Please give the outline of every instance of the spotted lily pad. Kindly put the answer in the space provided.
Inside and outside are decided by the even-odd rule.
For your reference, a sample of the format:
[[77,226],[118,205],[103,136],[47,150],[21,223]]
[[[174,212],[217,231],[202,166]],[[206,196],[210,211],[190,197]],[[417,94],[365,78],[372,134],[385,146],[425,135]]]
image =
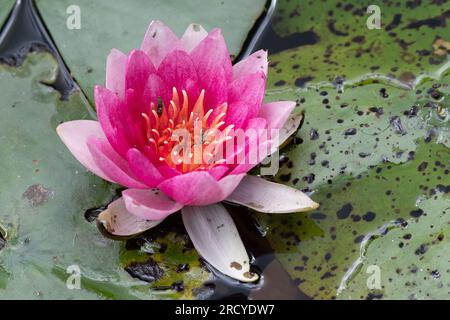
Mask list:
[[[71,72],[91,101],[93,94],[93,85],[104,83],[106,61],[106,57],[112,48],[116,48],[125,52],[140,46],[142,39],[151,20],[156,19],[162,21],[180,36],[189,24],[194,23],[201,24],[207,30],[217,27],[222,29],[232,55],[238,55],[249,32],[260,15],[264,11],[266,0],[251,0],[242,5],[237,6],[235,1],[225,0],[196,0],[192,1],[162,0],[151,1],[139,0],[116,2],[105,0],[92,1],[86,0],[65,0],[54,2],[42,0],[37,0],[36,4],[55,42]],[[80,29],[68,29],[65,24],[69,16],[66,12],[67,8],[74,5],[80,7]]]
[[[322,206],[318,210],[309,214],[275,215],[257,215],[258,219],[268,231],[267,235],[278,257],[304,293],[316,299],[329,299],[338,297],[338,289],[349,271],[360,257],[362,243],[374,234],[382,238],[391,228],[404,230],[407,221],[416,215],[418,201],[428,200],[434,202],[437,209],[428,211],[428,216],[441,215],[444,208],[448,206],[448,198],[434,200],[435,195],[449,192],[448,182],[450,151],[445,146],[431,142],[427,143],[422,140],[413,157],[404,163],[394,164],[389,162],[381,163],[362,173],[355,176],[343,175],[318,186],[312,197]],[[352,294],[346,293],[343,298],[362,298],[371,297],[372,292],[362,279],[367,279],[366,268],[358,268],[352,272],[352,277],[358,277],[359,281],[351,286]],[[363,246],[372,254],[371,259],[378,265],[390,264],[390,255],[385,255],[383,250],[372,249],[370,243]],[[397,256],[396,265],[405,270],[417,256],[409,250]],[[410,294],[403,285],[397,292],[389,290],[382,296],[387,299],[397,297],[407,298]],[[429,224],[422,227],[415,227],[410,231],[413,238],[424,239],[429,231]],[[437,266],[448,264],[448,256],[430,253],[427,259],[432,259]],[[383,280],[396,277],[396,271],[391,268],[383,268]],[[447,283],[450,278],[448,271],[441,268]],[[417,260],[417,268],[425,268],[421,260]],[[389,240],[378,240],[385,243]],[[306,185],[306,181],[299,184]]]
[[[123,241],[113,241],[103,236],[92,222],[87,221],[84,214],[87,209],[107,205],[117,193],[116,187],[87,172],[70,154],[56,135],[55,128],[61,122],[77,119],[91,119],[93,114],[85,98],[77,91],[66,101],[61,101],[58,93],[43,83],[52,83],[56,77],[57,63],[49,54],[30,54],[20,68],[0,65],[0,83],[2,90],[0,130],[1,163],[0,174],[0,222],[6,242],[0,252],[0,298],[5,299],[9,298],[46,299],[112,298],[119,299],[173,297],[191,298],[193,289],[209,277],[208,272],[201,270],[195,250],[186,255],[179,254],[187,244],[187,238],[170,235],[153,240],[152,245],[156,247],[166,246],[169,258],[164,260],[155,252],[150,252],[145,247],[127,248]],[[154,282],[132,277],[131,268],[144,260],[151,261],[162,270],[156,280],[175,284],[180,278],[176,270],[178,265],[189,263],[191,268],[184,273],[183,289],[169,287],[158,291]],[[70,290],[67,286],[67,281],[72,281],[67,271],[70,266],[69,272],[79,269],[81,273],[81,288]]]
[[[305,294],[317,299],[344,298],[409,298],[414,292],[418,298],[422,294],[418,289],[422,280],[415,289],[403,286],[395,291],[393,285],[381,293],[367,288],[365,280],[371,275],[365,273],[367,264],[355,266],[361,257],[362,247],[370,254],[370,262],[381,266],[384,281],[397,277],[396,268],[386,268],[393,254],[380,249],[390,238],[383,239],[390,229],[403,230],[419,209],[416,205],[422,201],[430,201],[429,216],[436,215],[435,219],[448,219],[448,215],[437,218],[448,205],[448,196],[435,197],[449,192],[448,179],[450,159],[449,143],[450,137],[448,97],[450,78],[446,70],[442,78],[434,81],[423,81],[413,89],[405,89],[392,83],[375,80],[357,85],[344,85],[338,88],[327,86],[310,87],[304,90],[272,88],[268,93],[268,99],[296,99],[305,116],[303,125],[291,145],[284,149],[280,162],[282,168],[275,179],[312,193],[313,200],[320,203],[320,209],[309,214],[277,215],[257,215],[258,219],[268,231],[267,235],[280,260]],[[441,266],[448,264],[448,258],[439,250],[430,252],[429,259],[441,268],[442,281],[446,286],[450,276]],[[404,271],[416,257],[413,251],[405,250],[403,255],[397,254],[395,265]],[[425,243],[429,230],[429,224],[425,223],[411,229],[412,237]],[[416,264],[419,269],[432,268],[427,261],[418,260]],[[422,292],[441,297],[446,291],[442,290],[432,293],[424,288]],[[367,243],[372,235],[376,235],[381,239]],[[347,290],[342,290],[342,283],[350,281]]]
[[417,148],[417,139],[422,138],[428,141],[432,140],[450,147],[449,111],[450,107],[449,94],[450,74],[440,80],[423,82],[414,90],[408,90],[381,83],[373,83],[357,86],[347,86],[340,91],[331,87],[311,88],[307,90],[282,90],[272,89],[268,91],[268,100],[290,99],[297,100],[300,108],[305,112],[305,120],[299,134],[294,142],[295,146],[286,151],[282,162],[286,164],[281,168],[279,176],[281,180],[312,189],[327,184],[329,180],[344,175],[351,175],[355,177],[378,163],[388,161],[395,163],[403,162],[412,157]]
[[[411,211],[409,219],[387,233],[381,236],[379,231],[369,235],[361,245],[361,255],[349,271],[341,284],[339,298],[346,299],[356,299],[367,298],[380,299],[386,295],[392,299],[448,299],[449,295],[448,290],[450,283],[450,274],[448,256],[448,248],[450,244],[450,200],[448,196],[449,186],[437,188],[435,195],[424,201],[419,201],[417,209]],[[367,282],[370,290],[367,292]]]
[[[271,56],[272,67],[276,70],[270,80],[272,84],[302,87],[307,83],[332,82],[337,78],[354,81],[377,76],[395,79],[408,86],[412,86],[420,77],[433,75],[448,62],[448,54],[450,50],[450,23],[450,7],[447,1],[404,1],[394,2],[384,1],[375,3],[371,1],[280,1],[274,27],[276,37],[271,41],[277,45],[273,49],[278,52],[284,42],[293,48]],[[373,11],[367,12],[367,7],[377,3],[381,19],[381,29],[368,29],[367,21],[371,22]]]

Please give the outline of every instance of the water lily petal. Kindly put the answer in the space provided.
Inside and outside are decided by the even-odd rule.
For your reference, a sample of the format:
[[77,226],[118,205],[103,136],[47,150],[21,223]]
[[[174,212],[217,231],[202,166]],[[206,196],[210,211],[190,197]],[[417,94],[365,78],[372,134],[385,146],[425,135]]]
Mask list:
[[190,52],[208,35],[207,31],[200,25],[196,24],[192,24],[188,26],[188,27],[181,38],[181,42],[185,51],[189,53]]
[[[222,104],[228,100],[228,84],[225,71],[223,67],[219,65],[214,65],[211,69],[207,76],[199,77],[199,86],[205,89],[205,96],[204,100],[205,110],[208,110],[212,108],[217,110]],[[212,118],[218,114],[213,114]]]
[[225,165],[217,165],[212,168],[208,170],[208,172],[214,179],[219,180],[229,171],[229,167]]
[[225,199],[227,197],[235,190],[242,180],[246,175],[245,173],[243,174],[230,174],[226,176],[219,181],[219,186],[220,186],[223,197],[222,199]]
[[247,119],[248,109],[249,109],[248,105],[244,102],[240,101],[239,101],[232,103],[228,108],[227,115],[225,121],[227,125],[235,124],[234,125],[234,129],[238,129],[241,128]]
[[111,146],[105,139],[100,139],[96,137],[89,137],[87,141],[87,146],[96,164],[102,171],[106,173],[109,178],[108,180],[127,187],[136,188],[149,188],[146,185],[136,179],[131,171],[128,164]]
[[199,77],[207,76],[210,70],[216,65],[221,65],[224,69],[227,81],[230,81],[232,77],[232,64],[227,46],[220,29],[215,28],[197,45],[191,53],[192,60],[197,69]]
[[265,92],[266,76],[261,72],[245,75],[234,80],[229,86],[228,99],[229,104],[239,101],[245,102],[248,105],[247,118],[250,119],[258,115],[261,106],[264,98]]
[[281,129],[277,132],[275,132],[279,134],[272,136],[273,142],[272,149],[272,153],[276,151],[276,148],[278,148],[284,144],[287,140],[290,137],[297,131],[300,125],[303,118],[303,114],[301,113],[294,113],[290,115],[289,114],[288,118]]
[[134,174],[137,178],[148,186],[152,188],[156,187],[163,180],[163,176],[148,158],[136,148],[133,148],[127,151],[127,159],[129,163],[131,169]]
[[238,280],[245,282],[252,282],[257,280],[258,276],[250,271],[250,263],[248,255],[239,235],[236,227],[231,217],[222,204],[214,204],[214,205],[199,207],[184,207],[182,210],[182,218],[187,231],[198,253],[215,268],[226,275]]
[[249,175],[247,175],[231,195],[225,200],[227,201],[243,205],[260,212],[271,213],[283,213],[304,212],[317,209],[319,205],[313,201],[305,194],[299,190],[280,184],[267,181],[262,178]]
[[[244,137],[238,138],[236,144],[234,153],[227,154],[226,163],[235,167],[230,174],[239,174],[247,172],[261,162],[270,152],[270,148],[266,150],[271,143],[270,140],[269,132],[266,130],[267,122],[264,118],[254,118],[249,120],[244,129],[245,133]],[[246,139],[244,143],[242,143],[242,139]]]
[[106,88],[117,94],[120,98],[124,99],[125,85],[125,73],[127,61],[127,56],[120,51],[116,49],[112,49],[110,53],[107,58],[106,71]]
[[97,164],[88,148],[87,143],[89,137],[96,137],[106,139],[99,122],[91,120],[77,120],[75,121],[70,121],[59,125],[56,130],[62,141],[77,160],[87,169],[98,176],[106,180],[111,180],[108,176]]
[[158,188],[174,200],[185,205],[197,205],[195,206],[207,205],[221,201],[225,198],[218,183],[208,172],[202,171],[194,171],[185,174],[179,175],[164,181],[158,185]]
[[134,50],[129,54],[128,58],[126,70],[126,89],[133,89],[138,95],[142,95],[148,78],[151,73],[156,73],[156,69],[145,52],[140,50]]
[[147,54],[155,67],[159,67],[160,64],[167,54],[173,50],[183,48],[177,36],[166,26],[160,21],[152,21],[144,37],[143,41],[141,45],[141,49]]
[[169,215],[181,209],[183,205],[174,201],[165,195],[164,193],[157,189],[149,189],[145,190],[137,189],[128,189],[122,192],[122,196],[125,202],[126,207],[128,211],[140,218],[151,220],[158,220],[163,219]]
[[145,111],[148,112],[150,104],[151,103],[158,104],[158,97],[162,97],[161,98],[165,106],[168,106],[172,95],[172,89],[163,81],[159,75],[155,74],[150,74],[145,87],[143,97],[143,103],[148,109]]
[[161,63],[158,69],[158,74],[165,83],[171,88],[175,87],[181,95],[182,90],[186,90],[189,97],[198,97],[199,91],[197,84],[198,80],[197,73],[189,54],[184,51],[178,50],[174,50],[167,55]]
[[294,108],[295,108],[296,104],[294,101],[279,101],[277,102],[273,102],[263,105],[259,111],[259,117],[266,119],[267,123],[267,127],[271,129],[278,129],[282,128]]
[[157,220],[153,221],[140,218],[129,212],[126,208],[123,198],[119,198],[110,204],[107,209],[100,213],[96,220],[101,223],[107,231],[111,234],[119,236],[129,236],[139,234],[160,224],[164,220]]
[[233,67],[233,79],[236,79],[242,76],[249,74],[256,73],[260,71],[264,73],[265,76],[267,76],[268,66],[267,51],[263,50],[259,50],[236,64]]
[[126,103],[118,98],[114,93],[107,89],[99,86],[94,87],[94,95],[98,117],[102,128],[109,142],[116,151],[124,158],[128,149],[135,144],[140,133],[140,131],[136,131],[134,127],[133,122],[130,118],[131,114],[128,109]]
[[164,178],[168,179],[182,174],[177,170],[167,165],[160,165],[162,166],[158,166],[158,170],[164,177]]

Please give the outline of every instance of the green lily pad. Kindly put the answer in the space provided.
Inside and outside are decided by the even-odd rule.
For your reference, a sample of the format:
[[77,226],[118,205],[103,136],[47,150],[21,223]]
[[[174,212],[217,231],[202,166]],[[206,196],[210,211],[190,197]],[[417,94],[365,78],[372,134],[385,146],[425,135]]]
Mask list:
[[398,163],[406,161],[416,151],[418,138],[423,138],[427,140],[434,138],[438,142],[450,147],[450,107],[449,94],[450,74],[439,81],[426,81],[414,90],[407,90],[381,83],[374,83],[357,86],[347,86],[342,93],[333,88],[323,87],[319,89],[311,88],[307,90],[269,90],[267,94],[268,100],[297,100],[300,106],[305,112],[305,120],[296,141],[297,145],[286,152],[284,161],[291,163],[281,168],[280,175],[281,180],[290,181],[295,185],[303,185],[314,189],[341,175],[350,175],[354,176],[383,161]]
[[[307,214],[277,215],[257,215],[258,219],[268,231],[267,235],[278,257],[304,293],[316,299],[332,299],[336,298],[343,280],[360,257],[362,243],[374,234],[381,237],[391,229],[399,229],[404,230],[406,222],[416,214],[418,201],[435,201],[436,208],[448,207],[448,200],[433,200],[436,194],[448,192],[448,182],[450,151],[442,145],[431,142],[426,143],[422,140],[413,158],[404,163],[394,164],[389,162],[380,164],[367,171],[356,176],[343,175],[317,187],[312,197],[322,206],[317,211]],[[350,293],[342,293],[342,298],[359,298],[371,297],[372,292],[361,279],[370,276],[365,274],[366,268],[358,268],[352,272],[352,277],[356,277],[360,280],[352,285]],[[370,244],[363,244],[366,251],[371,253],[371,261],[375,261],[379,266],[391,263],[390,258],[383,250],[372,249]],[[382,298],[408,297],[411,293],[403,286],[397,288],[395,293],[391,290],[386,290]],[[406,252],[397,256],[396,265],[404,270],[411,264],[411,254]],[[432,259],[437,267],[448,264],[448,256],[431,252],[426,259]],[[409,231],[413,238],[423,239],[429,231],[429,224],[422,228],[416,227]],[[397,277],[395,269],[382,268],[384,280]],[[427,211],[430,216],[442,214],[442,209]],[[426,268],[426,261],[417,260],[417,268]],[[442,276],[449,278],[448,272]],[[378,240],[384,243],[389,240]]]
[[[86,100],[78,90],[66,101],[60,100],[59,94],[45,84],[54,82],[57,69],[56,61],[48,53],[29,55],[21,67],[0,66],[0,84],[3,89],[0,144],[1,150],[0,222],[3,236],[6,240],[0,254],[0,298],[5,299],[11,298],[30,299],[80,299],[113,298],[117,299],[156,298],[192,298],[194,289],[210,276],[201,267],[195,249],[184,255],[179,253],[186,247],[188,240],[182,235],[170,234],[147,243],[155,247],[165,245],[168,259],[163,260],[158,252],[149,252],[145,246],[129,249],[123,241],[114,241],[104,237],[93,223],[89,223],[84,217],[85,210],[107,205],[117,193],[117,188],[87,172],[72,156],[56,135],[55,128],[61,122],[77,119],[92,119],[92,113]],[[181,279],[176,270],[179,264],[189,263],[190,269],[184,273],[184,290],[177,292],[171,287],[161,290],[155,289],[157,283],[148,284],[141,279],[132,277],[135,264],[150,261],[161,269],[156,280],[173,283]],[[71,266],[79,267],[81,274],[81,290],[71,290],[65,285],[71,275],[65,271]],[[145,275],[152,271],[144,266],[136,272]]]
[[[136,0],[111,3],[107,0],[92,1],[84,0],[65,0],[53,2],[37,0],[36,4],[63,58],[74,76],[87,96],[92,101],[94,84],[104,84],[105,74],[106,58],[113,47],[126,52],[139,47],[149,24],[151,20],[161,20],[180,36],[190,23],[198,23],[208,30],[217,27],[222,29],[232,55],[237,56],[250,30],[264,10],[266,0],[255,0],[247,1],[245,5],[236,6],[235,1],[225,0],[197,0],[193,1],[163,0],[152,1]],[[72,5],[76,5],[80,8],[81,16],[81,29],[69,30],[66,26],[66,21],[69,16],[65,10]]]
[[0,0],[0,27],[2,26],[9,14],[15,2],[14,0]]
[[[278,11],[274,21],[274,30],[281,40],[294,44],[309,39],[308,44],[272,55],[270,60],[275,71],[269,79],[272,84],[302,87],[307,83],[331,82],[340,77],[353,82],[376,75],[397,80],[407,86],[411,86],[422,77],[435,75],[447,63],[450,50],[450,25],[448,21],[450,14],[450,7],[447,1],[434,1],[426,4],[413,1],[375,3],[369,0],[340,2],[332,1],[280,1]],[[366,24],[372,14],[365,11],[372,4],[377,4],[381,14],[381,29],[369,29]]]
[[[417,210],[412,211],[413,218],[409,219],[407,223],[383,236],[373,235],[362,244],[361,256],[347,275],[348,281],[343,283],[340,291],[339,298],[346,299],[355,299],[368,298],[379,299],[386,295],[391,299],[448,299],[449,295],[448,288],[450,284],[450,274],[448,256],[448,248],[450,244],[450,202],[447,189],[447,196],[440,193],[429,199],[419,202]],[[371,273],[378,268],[379,278],[378,288],[376,284],[376,279],[369,279],[369,294],[367,288],[368,276],[367,269]],[[357,274],[356,270],[364,270]],[[354,272],[356,277],[352,277]]]
[[[436,194],[448,192],[448,180],[450,158],[449,93],[450,76],[448,74],[437,81],[423,81],[413,90],[408,90],[390,83],[380,83],[375,80],[357,85],[345,85],[339,89],[329,86],[311,87],[304,90],[271,88],[266,96],[270,100],[296,100],[305,114],[304,123],[292,144],[283,150],[280,170],[276,180],[313,193],[312,198],[322,206],[318,210],[309,214],[277,215],[257,215],[258,219],[268,231],[267,235],[281,262],[296,281],[302,291],[316,299],[381,297],[386,298],[410,297],[412,289],[403,286],[394,293],[393,289],[385,290],[381,296],[368,289],[364,280],[369,276],[362,267],[351,270],[360,257],[362,242],[375,233],[382,239],[386,230],[404,228],[404,224],[414,213],[418,201],[432,201],[437,208],[444,206],[448,198],[433,199]],[[372,254],[370,260],[380,266],[389,264],[388,254],[381,250],[371,249],[372,242],[364,249]],[[396,265],[403,270],[411,263],[411,254],[397,255]],[[430,252],[428,259],[434,259],[437,266],[446,265],[448,258],[438,252]],[[340,286],[348,274],[352,270],[352,287],[338,296]],[[413,238],[426,239],[428,225],[414,228]],[[383,279],[396,278],[395,269],[385,267],[383,273]],[[426,262],[417,261],[417,268],[427,269]],[[441,215],[442,209],[430,210],[429,215]],[[443,283],[450,277],[441,270]],[[372,243],[385,243],[389,240],[378,240]],[[442,297],[442,290],[434,294]]]

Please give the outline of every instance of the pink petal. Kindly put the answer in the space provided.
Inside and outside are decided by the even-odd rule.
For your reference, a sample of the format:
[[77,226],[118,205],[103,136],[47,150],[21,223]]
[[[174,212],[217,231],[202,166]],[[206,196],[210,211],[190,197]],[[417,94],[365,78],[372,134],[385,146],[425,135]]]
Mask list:
[[167,179],[177,176],[182,174],[177,170],[167,165],[163,165],[158,167],[158,171],[163,175],[163,177]]
[[200,25],[196,24],[192,24],[188,26],[188,27],[181,38],[181,42],[185,51],[189,53],[190,52],[208,35],[207,31]]
[[185,205],[206,205],[218,202],[225,198],[218,182],[208,173],[204,171],[194,171],[192,172],[176,176],[170,179],[164,181],[157,187],[164,193],[176,201]]
[[220,180],[219,182],[220,188],[221,188],[223,197],[228,197],[238,186],[242,180],[246,175],[245,173],[243,174],[232,174],[228,175]]
[[134,188],[149,188],[144,184],[136,180],[131,171],[127,163],[110,145],[106,140],[103,140],[96,137],[89,137],[87,141],[87,145],[97,166],[104,172],[105,172],[110,179],[109,180],[124,186]]
[[172,89],[156,74],[151,74],[148,79],[144,91],[144,95],[143,102],[144,100],[144,105],[150,108],[150,103],[157,105],[158,101],[158,97],[162,97],[161,98],[165,106],[168,106],[172,95]]
[[279,102],[274,102],[263,105],[260,110],[258,117],[261,117],[267,120],[267,127],[271,129],[281,129],[285,123],[292,111],[295,107],[296,103],[292,101],[277,101]]
[[139,190],[141,189],[126,189],[122,194],[127,210],[140,218],[151,220],[158,220],[163,219],[169,215],[181,209],[183,205],[172,200],[159,190],[155,189]]
[[152,21],[144,37],[143,41],[141,45],[141,49],[147,54],[155,67],[159,67],[160,64],[167,54],[173,50],[183,48],[177,36],[166,26],[162,22],[158,21]]
[[164,220],[157,220],[153,221],[140,218],[129,212],[126,208],[123,198],[119,198],[110,204],[107,209],[100,213],[96,220],[101,223],[107,231],[111,234],[119,236],[129,236],[138,234],[143,232],[156,226]]
[[[191,57],[195,67],[197,69],[197,73],[200,80],[207,78],[217,78],[217,76],[212,76],[210,71],[214,70],[217,74],[216,66],[220,66],[223,68],[226,81],[229,82],[232,77],[232,69],[230,55],[227,46],[220,30],[221,29],[213,29],[198,45],[191,53]],[[210,83],[208,79],[207,83]]]
[[[252,169],[261,162],[269,155],[273,152],[272,145],[272,140],[263,141],[263,142],[259,144],[257,148],[252,148],[250,152],[246,155],[246,161],[244,161],[239,164],[231,171],[230,175],[237,175],[241,174],[246,173]],[[248,161],[247,159],[257,159],[256,161],[252,160],[253,161]]]
[[220,204],[200,207],[184,207],[182,210],[182,218],[187,231],[196,249],[203,258],[215,268],[226,275],[238,280],[245,282],[252,282],[257,280],[258,276],[250,272],[250,262],[249,257],[240,237],[237,229],[232,218],[225,208]]
[[245,102],[248,106],[247,118],[250,119],[254,117],[258,114],[264,98],[265,92],[266,76],[261,72],[257,72],[259,73],[248,74],[234,80],[230,85],[228,95],[228,101],[230,104],[239,101]]
[[144,90],[147,80],[152,73],[156,73],[156,70],[154,66],[147,55],[143,51],[139,50],[133,50],[130,54],[128,58],[126,72],[126,89],[131,89],[135,90],[138,95],[142,94]]
[[168,87],[172,88],[174,87],[178,89],[180,95],[182,90],[186,90],[190,98],[198,96],[199,92],[197,85],[198,79],[196,70],[190,57],[186,52],[179,50],[174,50],[167,55],[161,63],[158,69],[158,74]]
[[227,149],[227,159],[226,163],[233,165],[246,163],[249,159],[247,155],[252,150],[256,149],[263,141],[267,140],[267,132],[266,127],[267,121],[263,118],[254,118],[249,120],[245,127],[235,132],[235,148],[234,152],[229,153]]
[[303,212],[317,209],[319,205],[310,199],[309,197],[299,190],[280,184],[270,182],[258,177],[247,175],[235,190],[226,200],[246,206],[257,211],[268,213],[284,213]]
[[127,61],[127,56],[120,51],[116,49],[112,49],[110,53],[107,58],[106,73],[106,87],[110,90],[115,93],[122,99],[124,98],[125,88],[125,73]]
[[241,101],[237,101],[228,106],[227,116],[226,117],[225,121],[227,125],[234,124],[234,129],[240,129],[247,119],[247,113],[249,108],[247,104],[246,103]]
[[228,100],[228,81],[227,81],[224,69],[221,66],[217,65],[210,69],[210,73],[206,76],[200,77],[199,75],[199,82],[198,86],[205,90],[205,96],[204,100],[205,110],[214,109],[218,107]]
[[127,151],[127,159],[130,167],[135,176],[141,181],[151,188],[156,187],[159,183],[163,181],[163,177],[158,170],[148,158],[137,149],[133,148]]
[[259,50],[233,66],[233,80],[246,75],[254,73],[261,72],[267,77],[268,65],[267,55],[267,51],[263,50]]
[[114,93],[105,88],[98,86],[94,87],[94,97],[97,111],[97,115],[102,128],[109,142],[118,153],[124,157],[127,151],[133,144],[132,140],[133,136],[128,126],[131,122],[126,111],[125,103],[118,98]]
[[258,164],[267,157],[271,150],[270,147],[271,143],[270,138],[270,132],[266,130],[267,126],[267,121],[263,118],[252,118],[248,123],[245,129],[246,141],[244,148],[238,148],[234,160],[238,165],[232,170],[230,174],[241,174],[247,172]]
[[66,122],[57,127],[56,131],[62,141],[73,155],[83,166],[96,175],[106,180],[111,181],[107,174],[97,165],[87,145],[87,141],[89,137],[95,137],[103,139],[106,139],[99,122],[90,120],[78,120],[74,121]]
[[208,170],[208,172],[214,179],[219,180],[229,171],[229,167],[225,165],[218,165]]

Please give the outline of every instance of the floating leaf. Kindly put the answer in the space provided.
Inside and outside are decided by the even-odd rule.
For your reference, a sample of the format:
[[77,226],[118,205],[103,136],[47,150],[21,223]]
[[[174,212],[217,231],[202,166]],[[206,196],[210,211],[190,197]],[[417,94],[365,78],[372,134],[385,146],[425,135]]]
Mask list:
[[14,0],[0,0],[0,27],[2,26],[11,10],[15,2]]
[[410,218],[398,227],[381,236],[376,233],[368,237],[361,245],[361,257],[357,260],[344,279],[348,281],[341,283],[339,299],[379,299],[385,297],[391,299],[449,299],[448,287],[450,283],[450,271],[448,267],[448,248],[450,244],[450,230],[448,226],[450,221],[450,203],[448,195],[450,186],[437,187],[435,195],[429,199],[419,202],[418,207],[410,212]]
[[[274,50],[279,51],[284,42],[294,45],[291,49],[270,56],[270,60],[274,70],[269,78],[271,83],[280,86],[302,87],[309,83],[333,82],[338,78],[352,81],[370,78],[376,75],[395,79],[406,85],[411,86],[422,76],[435,75],[448,61],[449,48],[445,45],[449,42],[450,25],[447,21],[450,17],[450,6],[444,1],[421,2],[413,1],[375,3],[369,0],[340,2],[332,1],[280,1],[278,12],[274,21],[275,37],[271,40],[274,45]],[[381,16],[381,29],[368,29],[367,22],[372,13],[367,13],[367,7],[378,4]]]
[[[258,220],[269,230],[267,235],[278,257],[304,293],[316,299],[325,299],[336,298],[342,279],[360,257],[361,243],[368,237],[375,234],[382,238],[388,230],[398,228],[403,230],[405,221],[413,217],[418,201],[433,200],[436,194],[449,191],[448,181],[450,154],[448,148],[432,142],[426,143],[422,141],[411,160],[400,164],[382,163],[365,172],[355,176],[343,175],[317,187],[312,199],[321,205],[317,211],[308,214],[274,215],[257,215]],[[363,268],[353,272],[353,277],[357,276],[360,280],[350,288],[355,294],[348,292],[342,298],[357,298],[369,296],[371,292],[361,279],[370,276],[362,273],[367,270]],[[366,250],[372,253],[372,260],[378,265],[390,264],[390,256],[385,255],[383,250],[371,250],[372,243],[368,243]],[[397,297],[407,298],[410,293],[403,285],[395,294],[393,290],[386,291],[383,297],[387,299]],[[448,255],[434,255],[431,251],[427,259],[433,259],[436,266],[448,265]],[[395,264],[404,270],[411,264],[411,257],[407,255],[399,255]],[[413,238],[423,239],[429,231],[429,224],[422,228],[414,227]],[[384,283],[390,278],[398,277],[394,269],[382,268]],[[442,208],[427,212],[430,216],[442,214]],[[438,209],[442,207],[444,201],[448,204],[448,198],[435,203]],[[417,268],[427,268],[418,260]],[[384,243],[388,240],[378,240]]]

